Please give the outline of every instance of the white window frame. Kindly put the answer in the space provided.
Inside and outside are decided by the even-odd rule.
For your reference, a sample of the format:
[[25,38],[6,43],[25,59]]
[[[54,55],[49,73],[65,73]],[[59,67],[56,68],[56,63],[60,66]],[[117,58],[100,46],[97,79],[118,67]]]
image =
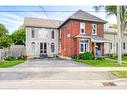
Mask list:
[[31,38],[35,38],[35,29],[33,27],[31,30]]
[[31,42],[31,51],[34,55],[35,51],[35,42]]
[[[92,35],[97,35],[97,24],[93,24],[92,25]],[[95,32],[94,34],[93,27],[95,25]]]
[[55,31],[53,29],[51,32],[51,39],[55,39]]
[[123,50],[127,49],[126,48],[126,44],[127,43],[123,42]]
[[[85,34],[85,23],[84,22],[80,22],[80,34]],[[82,29],[84,29],[84,33],[82,33]]]
[[[88,52],[89,52],[89,44],[89,40],[85,39],[80,39],[79,50],[80,48],[80,53]],[[88,43],[84,43],[80,41],[82,40],[87,40],[88,42]],[[81,44],[83,44],[83,48],[84,46],[83,51],[83,52],[81,50]],[[85,51],[85,47],[86,45],[87,49]]]
[[[54,53],[55,51],[55,43],[51,43],[51,52]],[[53,47],[52,48],[52,46],[53,46]]]

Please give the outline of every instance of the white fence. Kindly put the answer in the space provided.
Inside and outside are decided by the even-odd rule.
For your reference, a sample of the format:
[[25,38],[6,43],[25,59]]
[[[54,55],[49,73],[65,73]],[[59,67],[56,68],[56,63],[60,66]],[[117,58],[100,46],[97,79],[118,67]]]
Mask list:
[[15,56],[16,57],[24,55],[24,57],[26,53],[25,52],[26,50],[24,45],[11,45],[11,47],[9,48],[0,49],[0,60],[5,60],[3,59],[7,56]]

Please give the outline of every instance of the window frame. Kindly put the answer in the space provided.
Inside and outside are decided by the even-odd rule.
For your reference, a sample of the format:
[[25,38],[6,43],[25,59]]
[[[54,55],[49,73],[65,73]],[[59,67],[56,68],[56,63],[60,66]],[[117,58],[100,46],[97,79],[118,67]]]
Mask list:
[[[97,35],[97,24],[93,24],[92,25],[92,35]],[[95,34],[93,31],[93,26],[95,25]]]
[[[80,22],[80,34],[85,34],[85,23],[84,22]],[[82,33],[82,28],[84,31],[84,33]]]
[[35,29],[33,27],[31,30],[31,38],[35,38]]
[[55,31],[53,29],[51,32],[51,39],[55,39]]
[[127,49],[126,48],[126,44],[127,43],[123,42],[123,50]]
[[[87,39],[80,39],[79,49],[80,49],[79,51],[81,52],[79,53],[89,52],[89,40]],[[80,41],[82,40],[84,40],[88,41],[88,43],[84,43]],[[81,51],[81,44],[83,44],[83,52]],[[85,48],[86,48],[86,49],[85,50]]]
[[55,51],[55,43],[51,43],[51,52],[54,53]]
[[[31,52],[34,53],[35,53],[35,42],[31,42]],[[33,46],[34,46],[34,47],[33,48]]]

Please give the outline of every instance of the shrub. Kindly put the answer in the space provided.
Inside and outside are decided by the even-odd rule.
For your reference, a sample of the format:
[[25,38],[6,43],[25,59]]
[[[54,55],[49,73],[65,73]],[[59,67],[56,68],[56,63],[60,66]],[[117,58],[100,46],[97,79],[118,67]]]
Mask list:
[[89,52],[84,52],[86,53],[82,53],[79,55],[79,59],[87,60],[91,60],[94,59],[94,55],[93,54]]
[[16,60],[16,57],[12,56],[8,56],[3,59],[7,61],[12,61]]
[[72,59],[78,59],[78,56],[71,56]]
[[96,57],[96,60],[104,60],[104,57]]
[[16,58],[18,59],[16,60],[25,60],[25,56],[20,56]]

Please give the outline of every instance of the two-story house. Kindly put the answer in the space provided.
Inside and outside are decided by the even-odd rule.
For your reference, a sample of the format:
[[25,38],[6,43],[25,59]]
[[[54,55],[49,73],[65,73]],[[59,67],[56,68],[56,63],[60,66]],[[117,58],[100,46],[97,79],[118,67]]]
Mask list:
[[52,57],[56,55],[58,55],[58,27],[60,26],[61,22],[62,21],[54,20],[42,19],[36,18],[26,17],[24,20],[24,24],[26,31],[26,56],[29,58],[39,57],[43,56],[44,57],[49,56],[47,57]]
[[104,38],[104,24],[107,23],[107,22],[101,19],[86,12],[81,10],[79,10],[69,17],[65,22],[60,25],[59,30],[59,55],[62,56],[70,57],[71,56],[77,56],[81,53],[87,52],[91,52],[96,56],[102,56],[104,53],[104,43],[108,43],[111,41]]
[[104,43],[108,43],[111,41],[104,38],[104,24],[107,23],[107,22],[103,20],[84,11],[80,10],[79,10],[69,17],[66,21],[62,22],[57,20],[53,20],[34,18],[26,17],[24,20],[24,24],[26,31],[26,55],[29,59],[30,58],[45,56],[52,57],[56,55],[62,56],[66,57],[77,56],[81,53],[87,52],[91,52],[96,56],[102,56],[104,53]]

